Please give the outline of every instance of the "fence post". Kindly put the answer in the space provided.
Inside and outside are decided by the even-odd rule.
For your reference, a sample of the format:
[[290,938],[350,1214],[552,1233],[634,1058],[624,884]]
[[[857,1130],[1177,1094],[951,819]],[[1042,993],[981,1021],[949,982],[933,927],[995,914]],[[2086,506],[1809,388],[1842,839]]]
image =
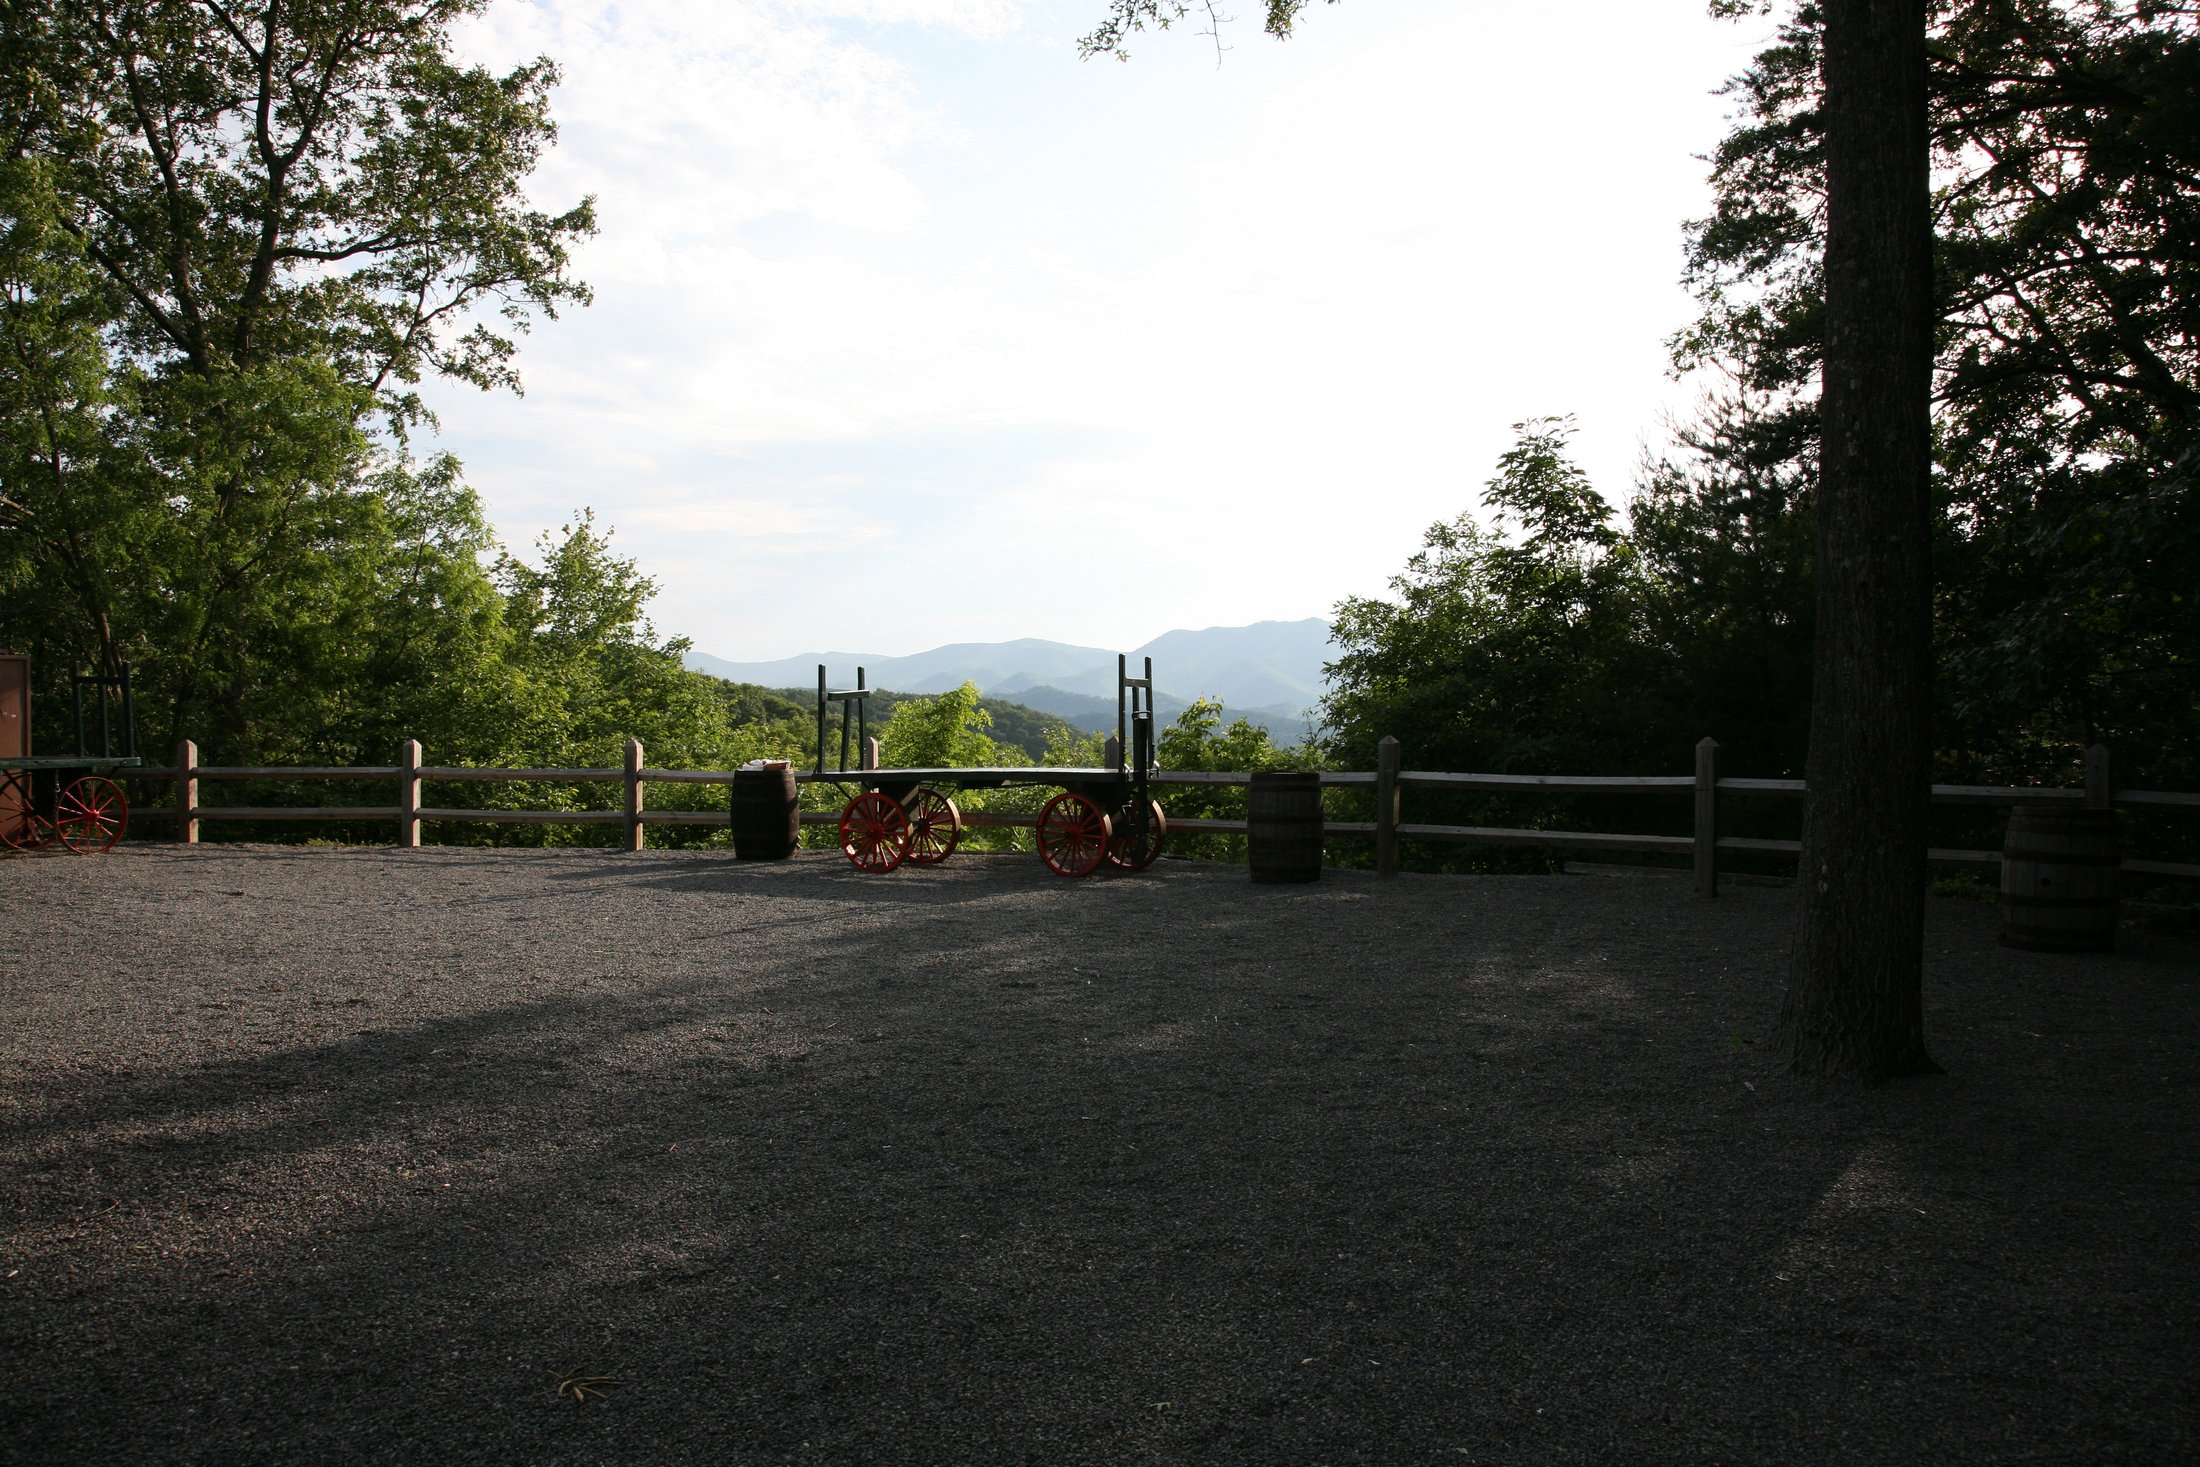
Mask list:
[[625,755],[625,849],[631,852],[642,851],[645,845],[643,818],[645,786],[642,778],[643,748],[638,739],[629,738]]
[[397,845],[402,848],[417,848],[420,843],[420,791],[421,745],[417,740],[409,739],[401,744],[399,752]]
[[1705,736],[1696,747],[1693,862],[1697,889],[1700,896],[1710,898],[1718,894],[1717,845],[1717,792],[1719,744],[1713,739]]
[[2090,809],[2113,809],[2115,791],[2111,754],[2106,745],[2097,743],[2087,750],[2085,765],[2086,804]]
[[190,844],[200,843],[199,820],[196,813],[198,803],[197,748],[194,740],[184,739],[178,742],[175,756],[176,768],[175,783],[179,842]]
[[1375,806],[1376,844],[1376,869],[1379,877],[1395,877],[1399,869],[1397,828],[1400,814],[1398,779],[1401,746],[1395,736],[1386,736],[1378,743]]

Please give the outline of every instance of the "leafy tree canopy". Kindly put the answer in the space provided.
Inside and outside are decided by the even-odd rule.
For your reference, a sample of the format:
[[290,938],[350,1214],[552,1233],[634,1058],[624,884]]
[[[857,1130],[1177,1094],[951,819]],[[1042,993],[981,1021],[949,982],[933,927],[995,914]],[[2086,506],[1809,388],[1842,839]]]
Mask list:
[[[1942,760],[1952,774],[2017,777],[2063,774],[2084,744],[2106,739],[2151,779],[2190,779],[2200,738],[2200,679],[2188,650],[2200,642],[2200,605],[2182,582],[2200,547],[2200,305],[2200,6],[2144,0],[1966,0],[1934,5],[1930,47],[1940,335],[1935,386],[1937,485],[1942,512],[1936,561]],[[1809,512],[1806,467],[1815,458],[1824,198],[1817,5],[1782,6],[1778,37],[1729,88],[1742,113],[1713,157],[1714,211],[1688,228],[1687,277],[1704,310],[1673,345],[1679,366],[1719,368],[1735,386],[1699,426],[1694,472],[1779,514]],[[1720,0],[1728,13],[1774,8]]]
[[996,742],[989,734],[994,716],[981,702],[977,684],[967,681],[955,690],[935,695],[907,697],[896,706],[879,734],[883,767],[923,768],[990,767],[1025,764],[1031,761],[1021,748]]
[[590,203],[548,214],[527,202],[522,183],[556,133],[547,108],[557,70],[543,59],[499,75],[449,59],[449,26],[484,0],[356,0],[241,9],[218,0],[3,0],[0,25],[0,641],[29,652],[49,697],[73,658],[135,662],[150,739],[192,734],[223,760],[386,758],[393,730],[478,749],[497,745],[530,690],[552,686],[536,644],[555,645],[522,596],[518,627],[504,625],[504,593],[532,589],[508,564],[492,580],[493,537],[452,459],[412,457],[408,436],[433,423],[416,389],[428,375],[516,389],[515,336],[532,320],[588,298],[570,272],[569,246],[594,228]]
[[1468,513],[1428,529],[1421,549],[1391,582],[1392,598],[1349,598],[1336,609],[1334,640],[1340,648],[1325,709],[1335,756],[1352,767],[1372,768],[1376,740],[1396,735],[1414,767],[1499,771],[1586,772],[1640,746],[1641,690],[1646,678],[1643,577],[1637,552],[1613,526],[1613,511],[1565,454],[1572,421],[1546,417],[1514,425],[1518,438],[1483,491],[1492,522],[1486,528]]
[[[1104,53],[1129,59],[1123,44],[1128,36],[1151,28],[1164,30],[1197,11],[1207,21],[1211,33],[1218,33],[1220,25],[1231,17],[1223,14],[1216,0],[1111,0],[1109,13],[1099,26],[1080,41],[1080,55],[1087,58]],[[1280,39],[1289,38],[1299,15],[1313,0],[1262,0],[1265,32]]]

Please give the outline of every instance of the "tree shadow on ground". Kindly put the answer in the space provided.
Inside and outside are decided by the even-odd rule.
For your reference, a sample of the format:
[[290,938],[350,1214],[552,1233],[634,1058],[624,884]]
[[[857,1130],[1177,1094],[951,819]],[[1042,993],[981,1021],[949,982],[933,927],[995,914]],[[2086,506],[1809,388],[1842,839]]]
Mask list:
[[[1789,1081],[1756,1043],[1778,983],[1790,894],[1678,902],[1669,887],[1543,878],[1336,880],[1301,890],[1252,888],[1227,868],[1161,869],[1145,884],[1024,880],[982,862],[906,884],[665,855],[637,863],[474,853],[395,867],[367,897],[327,899],[311,931],[229,934],[161,977],[175,1002],[227,1004],[151,1063],[119,1035],[7,1085],[10,1270],[0,1321],[21,1384],[1,1446],[13,1461],[895,1461],[1932,1460],[2162,1460],[2191,1444],[2193,1154],[2189,954],[2171,945],[2073,965],[1992,950],[1989,913],[1935,905],[1936,1021],[1949,1078],[1870,1092]],[[237,866],[239,885],[325,880],[328,862]],[[126,968],[77,975],[119,1014],[147,980]],[[568,1369],[617,1379],[608,1401],[579,1405],[554,1393]],[[58,1008],[55,1033],[93,1033]]]

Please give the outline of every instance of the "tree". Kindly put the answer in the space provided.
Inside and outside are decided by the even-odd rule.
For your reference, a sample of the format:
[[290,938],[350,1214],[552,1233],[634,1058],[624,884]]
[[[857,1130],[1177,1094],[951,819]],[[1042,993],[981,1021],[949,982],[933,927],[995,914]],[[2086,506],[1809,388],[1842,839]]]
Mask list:
[[[1090,34],[1080,40],[1080,55],[1086,58],[1103,53],[1129,59],[1123,43],[1129,35],[1151,28],[1165,30],[1197,10],[1203,14],[1219,48],[1219,28],[1228,18],[1221,13],[1216,0],[1112,0],[1108,17]],[[1265,32],[1282,40],[1292,35],[1296,18],[1313,0],[1263,0]]]
[[[2136,781],[2179,783],[2200,769],[2200,670],[2183,650],[2200,641],[2200,607],[2177,578],[2200,547],[2200,315],[2193,288],[2200,269],[2200,127],[2191,126],[2191,98],[2200,88],[2200,32],[2193,5],[2002,0],[1935,7],[1929,43],[1939,325],[1935,380],[1937,725],[1944,776],[1961,781],[2069,779],[2083,746],[2107,740]],[[1675,344],[1679,362],[1731,371],[1750,403],[1753,473],[1785,473],[1814,461],[1823,321],[1824,157],[1820,94],[1822,11],[1805,3],[1733,86],[1743,116],[1714,156],[1715,210],[1690,226],[1688,274],[1704,314]]]
[[[1663,688],[1648,652],[1641,619],[1645,601],[1636,552],[1614,526],[1612,509],[1565,454],[1572,421],[1547,417],[1513,425],[1518,438],[1484,488],[1490,527],[1465,514],[1427,530],[1422,548],[1390,583],[1394,599],[1349,598],[1338,606],[1332,635],[1339,649],[1324,707],[1331,756],[1348,767],[1371,768],[1378,739],[1395,734],[1411,767],[1554,773],[1621,766],[1640,748]],[[1676,754],[1694,740],[1675,739]]]
[[[1321,752],[1313,746],[1291,747],[1278,745],[1266,729],[1241,717],[1223,724],[1223,704],[1218,698],[1202,695],[1156,732],[1156,758],[1161,768],[1173,771],[1234,771],[1305,770],[1322,768]],[[1248,798],[1242,789],[1194,786],[1175,789],[1168,800],[1171,818],[1246,819]],[[1245,838],[1176,832],[1168,837],[1169,848],[1178,854],[1226,859],[1243,859]]]
[[992,712],[981,705],[977,684],[966,681],[959,688],[936,695],[908,698],[897,705],[879,733],[882,765],[887,767],[936,768],[997,766],[1029,762],[1021,749],[1002,747],[987,733],[994,723]]
[[1934,1072],[1923,1034],[1922,954],[1931,763],[1931,382],[1934,328],[1924,0],[1827,0],[1823,73],[1827,191],[1815,658],[1800,879],[1803,890],[1801,929],[1779,1022],[1780,1038],[1797,1070],[1878,1078]]
[[[326,621],[340,564],[358,570],[354,530],[442,506],[458,516],[415,547],[466,540],[469,496],[451,486],[449,468],[412,464],[406,435],[433,422],[415,388],[430,372],[485,387],[516,387],[513,332],[587,294],[568,274],[568,245],[594,227],[588,202],[555,216],[528,206],[521,185],[554,133],[546,102],[557,71],[544,59],[499,76],[448,59],[449,25],[485,0],[371,0],[244,9],[214,0],[12,0],[0,25],[0,112],[15,219],[40,221],[13,256],[17,304],[51,299],[94,317],[103,360],[97,396],[51,397],[48,426],[22,391],[0,397],[15,477],[0,525],[0,577],[40,588],[40,615],[0,623],[58,663],[88,643],[103,661],[137,658],[157,721],[241,753],[291,719],[290,643]],[[56,361],[82,328],[43,306],[6,316],[10,359]]]
[[[1803,873],[1805,913],[1780,1029],[1798,1069],[1876,1075],[1912,1073],[1932,1067],[1923,1049],[1920,986],[1925,842],[1930,773],[1930,422],[1933,315],[1926,65],[1927,0],[1827,0],[1823,105],[1827,191],[1816,643]],[[1123,32],[1187,13],[1177,0],[1116,0],[1109,24],[1087,39],[1086,51],[1119,50]],[[1300,3],[1280,0],[1269,16],[1272,33],[1287,34]]]
[[[2200,366],[2192,285],[2200,263],[2200,129],[2191,125],[2200,65],[2194,6],[2105,0],[1978,0],[1933,6],[1925,42],[1936,255],[1933,521],[1940,762],[1954,779],[2069,779],[2081,748],[2107,739],[2142,780],[2189,777],[2200,742],[2200,673],[2186,649],[2200,641],[2200,611],[2179,578],[2200,545]],[[1831,7],[1800,3],[1736,87],[1746,114],[1714,158],[1715,213],[1691,227],[1690,275],[1706,305],[1702,321],[1677,344],[1683,364],[1721,363],[1764,408],[1761,464],[1814,455],[1820,438],[1816,378],[1833,370],[1828,314],[1838,294],[1828,276],[1831,102],[1819,86],[1834,17]]]

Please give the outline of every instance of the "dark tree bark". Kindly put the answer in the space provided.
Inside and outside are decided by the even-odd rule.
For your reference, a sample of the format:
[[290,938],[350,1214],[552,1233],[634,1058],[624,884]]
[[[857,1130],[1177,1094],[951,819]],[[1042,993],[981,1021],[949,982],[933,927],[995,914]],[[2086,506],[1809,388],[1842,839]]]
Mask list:
[[1924,1044],[1921,971],[1930,777],[1930,396],[1933,343],[1925,0],[1826,0],[1823,74],[1828,196],[1816,644],[1802,853],[1803,915],[1778,1033],[1797,1071],[1878,1079],[1936,1071]]

